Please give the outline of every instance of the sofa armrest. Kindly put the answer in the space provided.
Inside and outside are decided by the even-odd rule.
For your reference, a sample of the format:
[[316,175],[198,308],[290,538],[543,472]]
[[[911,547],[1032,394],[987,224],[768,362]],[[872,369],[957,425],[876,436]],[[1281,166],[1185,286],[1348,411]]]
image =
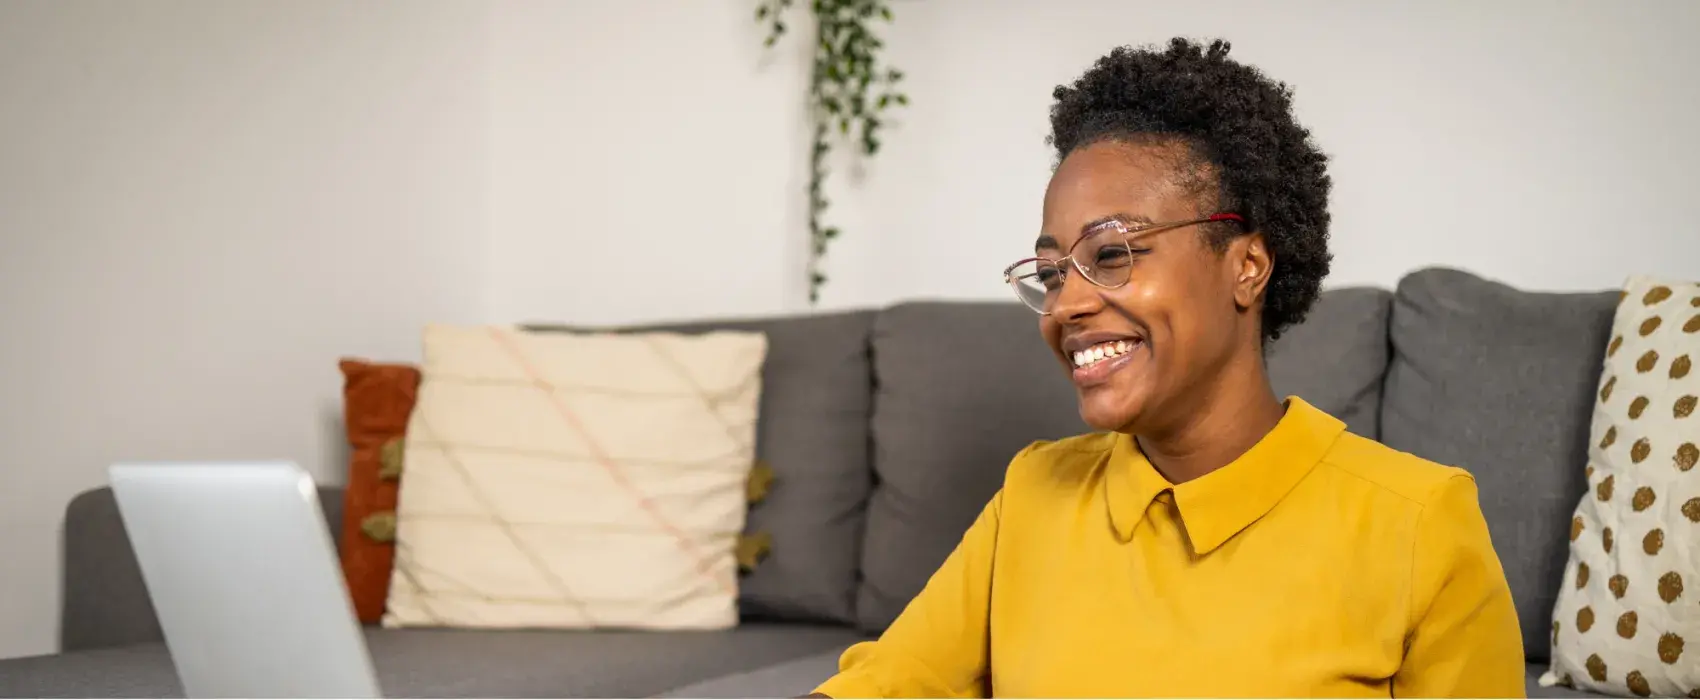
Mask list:
[[[77,495],[66,508],[63,525],[63,542],[60,651],[68,651],[123,646],[164,639],[111,489],[103,486]],[[318,495],[334,542],[339,539],[343,501],[342,488],[320,487]]]

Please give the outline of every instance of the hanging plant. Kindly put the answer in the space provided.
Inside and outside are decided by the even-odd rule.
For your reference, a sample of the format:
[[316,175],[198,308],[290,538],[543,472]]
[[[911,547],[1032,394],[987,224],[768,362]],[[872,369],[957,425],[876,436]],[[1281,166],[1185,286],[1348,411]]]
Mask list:
[[[809,208],[810,255],[808,260],[809,296],[811,304],[818,302],[819,292],[826,279],[821,263],[829,243],[840,235],[840,230],[826,223],[824,214],[829,205],[824,189],[834,137],[848,139],[865,156],[874,156],[880,148],[881,114],[890,108],[909,104],[907,96],[896,89],[903,76],[900,71],[882,66],[878,55],[884,44],[873,31],[875,22],[891,22],[893,15],[887,0],[812,0],[812,12],[817,31],[808,97],[813,133],[810,161]],[[757,21],[768,24],[766,45],[771,48],[788,30],[783,18],[794,0],[761,0],[756,12]]]

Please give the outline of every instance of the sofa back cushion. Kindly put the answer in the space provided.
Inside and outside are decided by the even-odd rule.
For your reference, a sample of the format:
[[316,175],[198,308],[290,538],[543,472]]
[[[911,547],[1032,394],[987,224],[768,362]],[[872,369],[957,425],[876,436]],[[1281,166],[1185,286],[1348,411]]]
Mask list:
[[1343,288],[1324,292],[1303,323],[1289,329],[1268,348],[1267,362],[1272,385],[1278,397],[1296,395],[1346,423],[1350,432],[1372,439],[1378,439],[1382,390],[1390,354],[1387,338],[1392,298],[1391,291],[1374,288]]
[[1019,303],[928,302],[900,304],[881,313],[875,324],[872,341],[876,399],[871,424],[876,485],[868,507],[867,531],[861,559],[862,581],[857,598],[857,622],[865,631],[876,631],[888,626],[955,546],[976,515],[1000,486],[1008,462],[1021,448],[1036,440],[1060,438],[1089,431],[1078,415],[1075,392],[1037,331],[1037,315]]
[[[1080,418],[1074,390],[1038,332],[1038,316],[1017,302],[928,302],[901,304],[879,314],[872,337],[875,390],[872,422],[873,464],[877,482],[868,505],[867,528],[861,559],[863,581],[857,595],[857,623],[867,631],[881,630],[897,616],[948,555],[977,514],[1001,484],[1008,462],[1021,448],[1036,440],[1060,438],[1089,431]],[[1372,436],[1387,355],[1386,328],[1390,293],[1365,289],[1327,292],[1307,321],[1270,349],[1271,378],[1280,395],[1297,394]]]
[[[697,333],[718,330],[759,331],[768,337],[757,428],[756,459],[772,470],[773,482],[765,497],[749,509],[745,532],[766,534],[772,539],[768,554],[739,583],[739,610],[742,617],[852,622],[858,560],[870,487],[868,424],[871,396],[868,338],[876,314],[868,310],[800,316],[655,325],[620,330]],[[587,330],[560,326],[530,325],[529,330]]]
[[1481,505],[1516,603],[1527,655],[1536,661],[1548,658],[1548,625],[1566,560],[1571,513],[1583,491],[1591,413],[1619,292],[1543,293],[1522,291],[1457,270],[1428,268],[1403,278],[1395,294],[1391,330],[1393,356],[1386,384],[1381,418],[1382,441],[1390,447],[1471,472],[1477,478]]

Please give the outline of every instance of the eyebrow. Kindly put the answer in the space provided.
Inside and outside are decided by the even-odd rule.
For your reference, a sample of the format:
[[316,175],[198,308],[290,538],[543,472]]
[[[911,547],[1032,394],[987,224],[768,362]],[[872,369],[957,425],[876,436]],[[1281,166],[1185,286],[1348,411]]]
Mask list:
[[[1154,223],[1149,217],[1124,213],[1118,213],[1096,219],[1082,226],[1080,230],[1083,235],[1105,225],[1118,222],[1127,225],[1143,225],[1148,226]],[[1046,250],[1057,250],[1061,248],[1058,240],[1053,236],[1041,234],[1035,241],[1035,251]]]

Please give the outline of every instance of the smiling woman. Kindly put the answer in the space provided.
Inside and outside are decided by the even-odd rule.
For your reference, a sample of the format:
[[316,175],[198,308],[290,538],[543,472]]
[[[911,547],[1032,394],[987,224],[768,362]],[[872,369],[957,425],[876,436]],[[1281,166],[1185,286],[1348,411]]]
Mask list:
[[1060,159],[1043,200],[1043,227],[1033,254],[1003,270],[1016,295],[1032,309],[1088,424],[1104,433],[1033,444],[1014,457],[1001,488],[928,584],[879,640],[852,647],[817,693],[835,697],[1133,696],[1522,696],[1524,661],[1516,613],[1468,473],[1401,453],[1346,431],[1343,423],[1297,397],[1276,397],[1264,362],[1264,347],[1306,316],[1329,269],[1326,159],[1293,117],[1289,89],[1232,59],[1224,41],[1205,45],[1178,39],[1161,49],[1116,49],[1073,84],[1056,89],[1051,141]]

